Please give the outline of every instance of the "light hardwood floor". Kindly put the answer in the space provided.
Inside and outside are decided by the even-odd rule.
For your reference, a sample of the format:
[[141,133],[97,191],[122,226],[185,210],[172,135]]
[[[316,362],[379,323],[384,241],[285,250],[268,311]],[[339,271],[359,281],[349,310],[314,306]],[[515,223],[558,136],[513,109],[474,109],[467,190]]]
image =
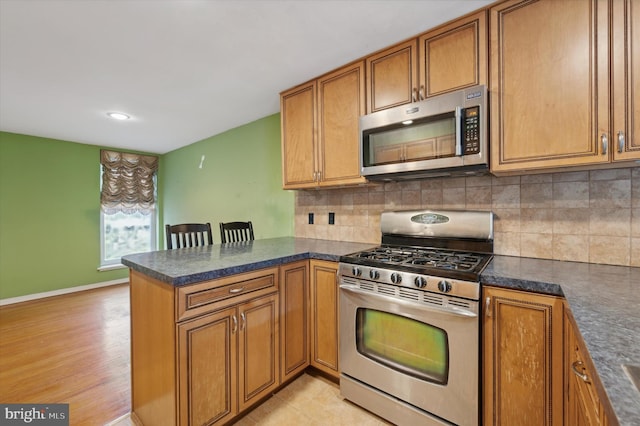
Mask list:
[[[129,415],[131,405],[129,299],[128,285],[125,284],[0,307],[0,403],[70,403],[70,425],[93,425],[130,426],[135,425]],[[381,426],[390,424],[341,398],[338,386],[320,377],[304,374],[236,422],[237,426],[270,425],[286,426],[301,425],[362,425]]]
[[4,403],[69,403],[70,425],[103,425],[130,412],[130,340],[128,283],[0,307],[0,401]]

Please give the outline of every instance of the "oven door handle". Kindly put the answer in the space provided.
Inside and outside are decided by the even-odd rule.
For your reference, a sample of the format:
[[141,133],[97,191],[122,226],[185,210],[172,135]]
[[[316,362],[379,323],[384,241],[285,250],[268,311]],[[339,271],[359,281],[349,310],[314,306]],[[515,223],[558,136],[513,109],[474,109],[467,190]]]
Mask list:
[[344,285],[340,285],[340,289],[359,297],[361,300],[365,297],[374,298],[385,301],[391,300],[395,303],[409,307],[421,309],[427,311],[436,312],[442,314],[467,318],[474,318],[479,317],[477,313],[454,306],[450,306],[446,308],[441,308],[424,304],[420,304],[401,299],[378,295],[379,294],[359,290],[356,286]]

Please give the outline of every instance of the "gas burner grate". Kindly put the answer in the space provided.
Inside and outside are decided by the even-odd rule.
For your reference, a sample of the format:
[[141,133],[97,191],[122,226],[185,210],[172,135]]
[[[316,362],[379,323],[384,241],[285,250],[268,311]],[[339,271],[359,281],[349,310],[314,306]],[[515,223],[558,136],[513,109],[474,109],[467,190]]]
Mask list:
[[486,256],[479,254],[468,252],[460,252],[448,250],[414,247],[401,247],[382,246],[352,255],[359,259],[387,264],[393,264],[419,268],[423,267],[466,272],[474,271],[476,267],[482,263]]

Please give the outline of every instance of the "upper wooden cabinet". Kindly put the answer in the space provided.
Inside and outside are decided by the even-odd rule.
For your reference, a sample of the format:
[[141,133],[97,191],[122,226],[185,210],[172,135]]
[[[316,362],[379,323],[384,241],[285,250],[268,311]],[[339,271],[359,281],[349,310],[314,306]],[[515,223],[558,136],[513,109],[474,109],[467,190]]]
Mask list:
[[612,149],[615,162],[640,159],[640,83],[640,53],[640,4],[635,0],[612,0],[613,25],[612,30],[612,67],[613,121],[612,134],[613,142]]
[[364,63],[360,61],[337,70],[308,83],[296,87],[281,94],[281,117],[283,172],[283,189],[290,189],[349,185],[365,183],[365,179],[360,175],[358,154],[359,138],[358,118],[365,112]]
[[300,188],[316,186],[317,166],[316,115],[316,80],[281,93],[281,139],[283,183],[283,188]]
[[[640,43],[637,30],[632,32],[631,1],[590,0],[586,1],[562,0],[513,0],[500,3],[490,8],[491,171],[496,174],[510,174],[575,166],[611,166],[614,161],[640,158],[639,142],[633,142],[634,133],[630,95],[637,98],[638,74],[632,79],[632,62],[638,55],[624,49],[625,44],[632,45]],[[616,54],[621,57],[619,65],[613,71],[624,83],[614,83],[614,115],[621,131],[625,131],[626,140],[622,153],[618,152],[617,133],[612,126],[609,68],[610,64],[610,4],[615,5],[618,24],[623,28],[615,31],[614,66]]]
[[563,299],[556,297],[484,286],[483,293],[486,309],[483,321],[483,375],[484,425],[514,425],[519,424],[542,425],[560,425],[563,421]]
[[472,14],[423,34],[417,38],[396,45],[365,58],[367,74],[367,113],[373,112],[423,99],[469,86],[487,83],[487,35],[486,10]]
[[366,58],[367,114],[395,106],[409,103],[417,99],[418,82],[417,63],[417,40],[412,40],[396,45]]

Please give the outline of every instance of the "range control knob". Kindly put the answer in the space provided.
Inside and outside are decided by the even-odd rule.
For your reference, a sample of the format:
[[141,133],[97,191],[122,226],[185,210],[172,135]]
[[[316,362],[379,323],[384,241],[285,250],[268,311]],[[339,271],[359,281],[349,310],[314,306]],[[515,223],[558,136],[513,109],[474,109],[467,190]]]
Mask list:
[[374,280],[379,279],[380,275],[378,271],[372,269],[369,273],[370,278]]
[[414,281],[415,286],[420,288],[424,288],[427,284],[427,279],[421,276],[417,276]]
[[445,280],[441,280],[438,284],[438,289],[442,292],[446,293],[451,291],[452,287],[450,283],[449,282]]
[[402,277],[399,273],[393,272],[395,273],[392,273],[390,278],[391,278],[392,283],[397,284],[401,283],[402,279]]
[[356,277],[357,277],[361,276],[362,272],[359,267],[353,267],[352,270],[352,275]]

